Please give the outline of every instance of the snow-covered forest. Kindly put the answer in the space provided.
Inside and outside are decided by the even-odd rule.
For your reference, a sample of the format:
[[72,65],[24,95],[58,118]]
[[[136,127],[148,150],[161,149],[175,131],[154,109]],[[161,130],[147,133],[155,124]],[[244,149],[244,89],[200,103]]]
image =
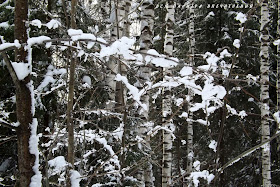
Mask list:
[[54,187],[58,186],[75,187],[113,187],[122,186],[157,187],[195,187],[202,186],[225,187],[276,187],[280,185],[280,0],[64,0],[0,0],[0,176],[0,186],[37,187]]

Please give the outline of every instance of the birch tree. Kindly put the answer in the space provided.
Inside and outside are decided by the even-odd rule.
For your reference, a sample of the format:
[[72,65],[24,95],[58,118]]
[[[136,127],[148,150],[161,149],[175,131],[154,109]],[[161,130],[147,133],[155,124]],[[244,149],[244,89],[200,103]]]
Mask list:
[[[195,39],[194,20],[194,6],[192,6],[194,2],[194,0],[192,0],[189,2],[191,6],[189,8],[189,39],[190,43],[189,50],[189,62],[190,66],[193,66],[194,64],[195,46]],[[188,131],[187,138],[187,152],[188,158],[187,167],[187,171],[188,175],[192,172],[193,164],[193,158],[194,154],[193,149],[193,121],[192,123],[193,114],[190,110],[188,113],[189,114],[188,118],[190,119],[188,122],[187,127]],[[192,99],[193,95],[192,91],[189,91],[188,93],[190,97],[190,102]]]
[[[162,112],[163,120],[162,118],[163,128],[170,130],[170,131],[163,130],[163,148],[162,171],[162,187],[166,187],[171,185],[172,169],[172,147],[173,139],[172,134],[171,132],[175,130],[174,123],[173,125],[172,119],[168,119],[171,117],[172,111],[171,104],[172,102],[170,89],[166,88],[165,90],[163,87],[163,101]],[[167,9],[166,17],[165,22],[166,20],[166,32],[164,44],[164,53],[169,56],[173,56],[173,47],[174,27],[174,23],[175,21],[174,16],[175,12],[174,1],[170,0],[166,1],[166,11]],[[163,76],[169,76],[172,72],[168,68],[164,68],[163,71]]]
[[[109,109],[113,109],[115,107],[117,111],[121,111],[124,104],[124,96],[122,84],[121,82],[117,82],[114,80],[117,73],[123,74],[126,72],[126,68],[122,65],[120,61],[118,61],[115,59],[110,59],[108,63],[108,75],[106,79],[106,85],[108,86],[109,92],[109,98],[108,107]],[[113,6],[110,17],[111,17],[111,23],[113,26],[111,33],[111,40],[114,41],[128,34],[127,27],[125,26],[127,22],[126,16],[126,12],[129,7],[130,2],[128,1],[120,1],[116,0],[113,2]]]
[[[153,45],[154,27],[154,0],[144,0],[140,10],[142,10],[141,17],[141,24],[140,31],[141,29],[140,40],[140,51],[144,53],[151,49]],[[139,107],[138,113],[141,118],[141,122],[139,123],[140,127],[139,126],[138,134],[145,140],[144,145],[139,148],[146,153],[151,151],[150,143],[150,139],[146,138],[146,134],[150,127],[150,123],[148,123],[149,117],[149,94],[146,92],[141,98],[141,102],[147,107],[145,108]],[[152,165],[149,160],[144,165],[139,168],[137,174],[137,178],[140,182],[139,186],[154,186],[153,182],[153,178]],[[140,67],[137,73],[138,80],[135,85],[139,90],[146,89],[147,91],[148,82],[150,82],[151,72],[150,68],[143,66],[145,67]]]
[[[268,4],[268,0],[264,0],[261,6],[261,24],[260,28],[261,34],[260,41],[261,39],[261,46],[260,50],[261,63],[260,70],[261,76],[260,80],[261,86],[260,90],[261,112],[261,116],[262,142],[265,141],[270,138],[269,112],[269,43],[270,45],[269,38],[269,21],[270,23]],[[263,186],[268,187],[272,186],[271,185],[271,168],[270,147],[270,143],[267,143],[262,149],[262,168]]]
[[[131,4],[130,0],[126,0],[122,1],[116,1],[115,16],[115,26],[112,33],[112,38],[119,39],[124,36],[129,37],[129,30],[128,15],[130,8]],[[126,98],[125,97],[126,93],[126,89],[123,86],[122,82],[116,82],[115,105],[116,111],[121,112],[125,111],[124,107],[125,107]],[[113,66],[111,63],[115,61],[110,61],[110,68],[111,67],[117,66],[117,73],[122,74],[120,75],[126,76],[127,72],[127,69],[125,65],[120,58],[115,63]]]

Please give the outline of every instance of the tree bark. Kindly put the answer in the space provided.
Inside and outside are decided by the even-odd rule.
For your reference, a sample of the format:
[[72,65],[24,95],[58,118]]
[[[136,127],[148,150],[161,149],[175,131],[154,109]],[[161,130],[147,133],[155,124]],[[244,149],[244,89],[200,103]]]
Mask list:
[[[29,142],[31,135],[31,131],[30,126],[32,123],[33,118],[32,109],[31,91],[27,84],[30,83],[30,74],[22,80],[15,81],[16,87],[16,110],[17,118],[19,125],[17,129],[18,158],[19,180],[19,186],[26,187],[30,185],[32,176],[35,174],[32,168],[34,164],[35,160],[35,155],[31,154],[29,148]],[[15,39],[19,40],[20,43],[27,43],[27,30],[25,22],[28,20],[28,0],[15,0],[15,28],[14,33]],[[25,51],[23,47],[15,51],[15,58],[16,62],[27,63],[27,51]]]
[[[277,63],[277,81],[276,85],[277,89],[277,109],[279,112],[280,108],[280,58],[279,60],[280,54],[280,47],[278,44],[277,47],[277,56],[278,54]],[[280,0],[278,0],[278,13],[277,30],[277,37],[279,40],[280,36]]]
[[[74,138],[74,122],[72,116],[73,107],[74,99],[74,95],[75,75],[75,71],[76,63],[77,59],[75,50],[71,50],[71,57],[69,79],[69,91],[68,95],[67,112],[67,120],[66,122],[68,134],[68,147],[67,158],[68,162],[70,165],[68,172],[67,185],[65,186],[70,187],[71,185],[70,178],[69,174],[70,175],[69,171],[70,169],[74,169],[74,164],[75,154],[74,149],[75,151]],[[71,3],[71,28],[76,29],[76,23],[75,19],[76,13],[77,0],[72,0]]]
[[[118,1],[118,0],[114,3],[116,3],[115,11],[115,15],[116,27],[115,26],[112,33],[112,37],[114,40],[122,38],[124,36],[129,37],[129,31],[126,30],[127,26],[128,19],[126,16],[126,11],[129,11],[130,3],[129,1]],[[116,111],[122,113],[126,110],[124,109],[125,105],[125,100],[126,90],[123,85],[121,81],[115,83],[116,88],[113,90],[115,97],[114,96],[115,102],[115,107]],[[111,68],[117,65],[116,70],[118,71],[115,73],[118,73],[123,76],[126,76],[127,72],[127,70],[124,64],[119,60],[112,59],[109,63]],[[111,76],[115,77],[115,74]]]
[[[280,111],[280,58],[279,60],[280,56],[280,47],[278,44],[277,47],[277,77],[276,86],[277,102],[277,111]],[[277,29],[277,37],[279,40],[280,36],[280,0],[278,0],[278,4],[277,5],[278,9],[277,10],[278,14]],[[277,145],[277,150],[280,150],[280,138],[278,138],[276,139]],[[278,123],[278,130],[280,129],[280,125]],[[278,163],[280,163],[280,159],[278,159]]]
[[[152,48],[153,44],[154,30],[154,0],[145,0],[141,6],[142,12],[141,23],[140,48],[140,52],[146,52]],[[138,132],[139,136],[146,140],[142,149],[148,156],[151,150],[150,141],[149,137],[146,137],[146,134],[150,127],[148,122],[149,118],[149,94],[145,93],[141,98],[141,102],[147,106],[145,111],[143,108],[139,107],[138,114],[141,118],[141,122],[140,123]],[[142,187],[143,186],[150,187],[154,186],[154,180],[152,166],[151,162],[147,161],[145,165],[139,167],[137,175],[137,179],[142,182],[138,186]],[[140,91],[146,87],[145,83],[150,81],[151,73],[150,68],[146,67],[140,67],[137,73],[138,81],[135,85]]]
[[[16,90],[16,107],[17,119],[20,125],[18,126],[17,131],[17,135],[18,157],[19,179],[20,186],[25,187],[30,185],[32,176],[35,174],[32,168],[34,164],[35,160],[35,156],[29,152],[29,141],[31,136],[31,132],[30,125],[32,124],[32,120],[33,116],[31,110],[31,94],[29,88],[27,87],[27,83],[29,83],[30,79],[30,75],[23,80],[24,81],[19,81],[19,87],[21,88]],[[22,56],[18,56],[19,58]]]
[[[189,120],[187,126],[188,130],[187,139],[187,152],[188,156],[187,167],[187,172],[189,176],[193,170],[193,158],[194,154],[193,147],[193,124],[192,120],[193,118],[193,114],[190,110],[188,113],[189,116],[187,117],[191,120]],[[189,64],[190,66],[194,66],[195,45],[195,39],[194,20],[194,7],[192,6],[193,2],[193,0],[190,1],[189,16],[189,21],[190,19],[189,26],[189,36],[190,40],[189,53]],[[188,91],[188,93],[190,97],[190,101],[192,100],[193,96],[193,95],[192,91]]]
[[[108,75],[106,78],[106,86],[107,84],[109,91],[108,89],[109,100],[107,104],[108,109],[114,110],[112,109],[114,109],[119,112],[121,112],[123,105],[124,101],[123,86],[121,82],[116,82],[115,79],[115,75],[119,73],[122,74],[122,64],[118,61],[112,57],[108,62]],[[114,5],[111,13],[111,17],[115,19],[112,20],[112,24],[114,24],[117,26],[114,26],[111,32],[111,41],[115,41],[120,38],[124,36],[124,21],[119,21],[124,19],[125,15],[125,10],[126,2],[124,1],[114,0]],[[124,72],[125,74],[125,70],[124,68]]]
[[[162,187],[166,187],[171,185],[172,169],[172,150],[173,142],[172,133],[164,130],[163,133],[163,148],[162,171]],[[167,12],[166,17],[166,32],[164,44],[164,53],[169,56],[173,56],[173,49],[174,25],[175,21],[174,16],[175,12],[174,1],[170,0],[168,0],[166,4],[166,8]],[[169,122],[167,122],[170,117],[172,114],[172,110],[171,105],[172,101],[170,91],[170,89],[166,88],[168,89],[163,89],[162,111],[162,115],[163,117],[162,122],[164,127],[170,129],[168,130],[174,131],[175,129],[174,125],[170,119]],[[163,71],[163,77],[167,76],[172,73],[168,68],[164,68]],[[165,78],[162,79],[165,80]]]
[[[114,83],[114,80],[110,80],[113,82],[110,84],[115,84],[115,90],[112,89],[113,92],[111,97],[114,97],[115,101],[115,111],[123,114],[123,118],[121,123],[123,123],[123,134],[121,142],[122,150],[120,157],[121,169],[125,168],[125,154],[126,140],[126,136],[125,132],[127,132],[126,130],[127,118],[128,112],[126,106],[126,102],[127,98],[126,97],[127,89],[126,89],[121,81]],[[116,25],[113,29],[111,37],[114,41],[123,37],[124,36],[129,37],[128,12],[129,13],[131,5],[131,1],[130,0],[126,0],[120,1],[121,0],[116,0],[115,3],[115,25]],[[117,59],[111,59],[109,62],[109,67],[111,67],[118,71],[114,72],[126,77],[127,75],[127,69],[125,65],[121,62],[120,57],[116,60]],[[124,177],[122,174],[121,182],[125,181],[124,180]],[[116,76],[113,74],[110,75],[113,79]]]
[[[268,0],[264,0],[261,7],[261,25],[260,29],[261,33],[261,46],[260,51],[261,63],[260,70],[261,76],[260,80],[261,86],[260,96],[261,106],[261,118],[262,138],[262,142],[270,138],[269,112],[269,47],[270,43],[269,38],[269,21],[270,23],[268,4]],[[270,147],[270,143],[267,143],[262,149],[262,168],[263,186],[268,187],[272,186],[271,185],[271,168]]]

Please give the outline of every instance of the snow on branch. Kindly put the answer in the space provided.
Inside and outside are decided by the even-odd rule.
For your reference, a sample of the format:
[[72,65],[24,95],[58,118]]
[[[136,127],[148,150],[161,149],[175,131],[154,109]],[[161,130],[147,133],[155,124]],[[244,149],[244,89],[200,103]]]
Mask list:
[[17,41],[14,43],[5,43],[0,45],[0,52],[2,52],[13,49],[23,47],[30,49],[34,45],[40,45],[45,44],[48,49],[54,43],[59,44],[67,42],[66,47],[73,47],[71,42],[77,41],[84,42],[88,42],[87,48],[89,49],[96,43],[100,44],[101,48],[100,53],[96,54],[98,58],[102,58],[113,55],[121,55],[124,59],[136,61],[135,63],[142,64],[144,55],[146,63],[150,63],[156,65],[154,66],[160,67],[169,68],[177,66],[178,59],[169,57],[159,54],[156,50],[152,49],[146,53],[141,51],[139,51],[132,49],[135,42],[135,40],[130,38],[124,37],[114,42],[110,46],[103,38],[98,38],[92,34],[88,33],[83,33],[83,31],[79,29],[80,30],[72,29],[68,29],[68,35],[72,38],[58,38],[52,39],[47,36],[43,36],[33,37],[28,39],[27,44],[21,44]]
[[12,62],[12,66],[17,76],[18,80],[22,80],[30,74],[32,70],[31,71],[31,67],[29,63],[19,62]]
[[[59,69],[55,69],[54,66],[50,65],[49,65],[47,69],[47,73],[45,75],[43,80],[40,84],[35,91],[38,93],[39,92],[40,92],[44,89],[49,85],[51,84],[52,88],[49,90],[53,91],[53,86],[58,80],[57,81],[54,77],[55,75],[59,75],[61,76],[65,74],[66,74],[67,70],[64,68]],[[48,93],[50,93],[49,91]]]
[[122,76],[119,74],[117,74],[115,80],[117,81],[119,81],[123,82],[129,91],[129,93],[132,97],[137,103],[138,104],[146,111],[147,111],[147,107],[146,105],[142,103],[140,99],[142,95],[146,93],[145,89],[143,89],[139,91],[138,88],[137,88],[129,83],[126,77]]
[[235,18],[235,19],[241,23],[242,24],[246,22],[247,20],[247,19],[246,15],[240,12],[238,12]]
[[198,178],[202,178],[208,181],[207,182],[209,185],[210,183],[214,178],[215,177],[214,175],[209,173],[209,171],[205,170],[202,171],[192,172],[189,178],[191,178],[192,179],[195,186],[196,187],[197,187],[199,186],[199,182]]
[[280,132],[277,133],[270,138],[255,146],[242,153],[230,160],[224,165],[218,169],[218,176],[217,174],[215,178],[217,178],[223,171],[224,170],[230,166],[237,162],[241,159],[249,155],[258,149],[263,147],[264,149],[265,147],[265,145],[270,142],[276,138],[280,136]]
[[136,60],[136,58],[133,54],[133,51],[129,49],[134,45],[135,41],[134,39],[130,39],[126,37],[122,37],[122,38],[116,41],[111,45],[107,47],[102,48],[100,52],[100,57],[102,58],[106,56],[115,55],[113,54],[121,55],[127,60]]
[[20,48],[21,46],[18,40],[15,40],[14,43],[4,43],[0,44],[0,52],[8,50],[12,48]]
[[147,51],[147,56],[145,57],[145,61],[148,62],[149,62],[155,65],[156,67],[169,68],[177,66],[178,59],[174,58],[169,59],[171,60],[165,58],[166,56],[164,55],[160,55],[155,49],[151,49]]
[[157,126],[155,127],[149,131],[148,130],[147,135],[152,137],[156,135],[158,132],[159,131],[163,130],[170,133],[172,135],[172,139],[175,139],[176,137],[173,133],[173,131],[166,127],[161,126]]
[[101,137],[100,136],[99,134],[95,133],[96,132],[90,130],[86,130],[87,137],[86,135],[87,141],[91,142],[94,141],[95,141],[101,144],[109,153],[111,157],[109,160],[110,162],[114,163],[116,167],[120,168],[120,163],[117,156],[114,151],[112,147],[113,146],[110,146],[105,138]]
[[53,19],[47,23],[45,24],[43,24],[40,20],[36,19],[31,21],[30,20],[29,24],[37,27],[40,28],[43,26],[45,26],[49,29],[55,29],[61,26],[61,23],[57,20]]
[[37,37],[33,37],[28,39],[27,42],[28,47],[32,47],[30,46],[37,44],[42,44],[46,41],[52,39],[50,37],[44,36],[39,36]]

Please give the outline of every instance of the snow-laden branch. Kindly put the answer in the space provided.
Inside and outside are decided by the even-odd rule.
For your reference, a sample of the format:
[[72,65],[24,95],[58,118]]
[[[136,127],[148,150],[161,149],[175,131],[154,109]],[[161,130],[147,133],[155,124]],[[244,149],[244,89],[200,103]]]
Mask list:
[[259,144],[251,148],[237,156],[230,160],[220,168],[218,170],[219,173],[218,174],[215,178],[217,178],[223,171],[224,170],[230,166],[237,162],[241,159],[249,155],[258,149],[265,146],[268,142],[269,143],[276,138],[280,136],[280,132],[276,133],[275,135]]
[[116,54],[121,55],[128,60],[135,60],[142,61],[144,57],[137,56],[140,54],[146,56],[146,60],[158,66],[163,66],[158,62],[164,61],[163,65],[166,66],[176,66],[178,62],[178,59],[168,57],[164,55],[158,54],[155,50],[151,50],[147,53],[140,51],[132,49],[135,41],[126,37],[124,37],[116,41],[111,44],[107,43],[104,39],[96,37],[92,34],[84,33],[80,30],[68,29],[68,33],[71,38],[56,38],[52,39],[47,36],[42,36],[29,38],[27,44],[21,44],[16,41],[13,43],[8,43],[0,44],[0,53],[7,51],[16,49],[22,47],[28,46],[29,47],[36,45],[46,45],[46,49],[52,45],[58,44],[60,45],[65,42],[69,42],[68,43],[67,47],[74,47],[71,42],[88,42],[87,48],[89,49],[96,43],[101,45],[101,51],[99,56],[102,57],[108,56]]
[[140,90],[140,91],[134,86],[130,84],[125,76],[121,76],[120,74],[117,74],[115,79],[116,81],[120,81],[123,82],[129,91],[129,93],[136,102],[146,111],[147,111],[147,105],[143,104],[140,99],[142,95],[146,94],[145,93],[145,89]]

